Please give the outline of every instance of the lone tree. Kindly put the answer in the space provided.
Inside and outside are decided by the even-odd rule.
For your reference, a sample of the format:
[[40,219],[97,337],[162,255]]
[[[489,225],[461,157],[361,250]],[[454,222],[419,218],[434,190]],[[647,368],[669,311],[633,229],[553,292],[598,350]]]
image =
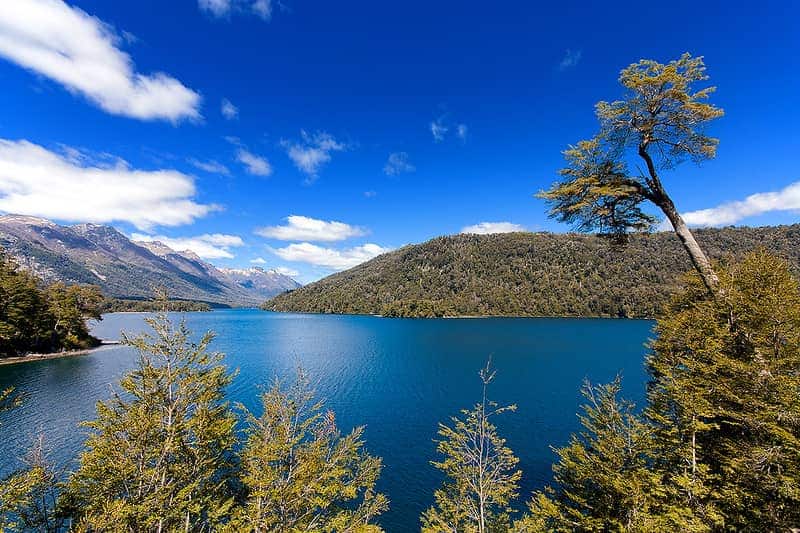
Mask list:
[[435,493],[435,505],[424,512],[421,518],[423,533],[489,533],[510,531],[511,502],[516,498],[521,472],[517,467],[518,459],[498,434],[492,419],[501,413],[517,410],[515,405],[503,407],[487,399],[487,387],[494,380],[495,372],[488,364],[479,374],[483,385],[481,401],[471,410],[462,410],[462,417],[451,417],[452,425],[440,424],[437,451],[444,456],[443,461],[431,463],[448,477],[447,481]]
[[[709,260],[680,215],[662,183],[659,172],[670,169],[687,159],[699,163],[715,156],[718,139],[706,135],[703,130],[706,123],[723,115],[722,110],[707,102],[716,87],[708,87],[696,90],[693,85],[708,79],[702,57],[693,57],[687,53],[665,65],[651,60],[642,60],[622,70],[619,81],[626,90],[624,99],[611,102],[600,101],[595,108],[601,128],[596,136],[568,148],[564,153],[567,165],[559,172],[563,179],[538,195],[551,205],[550,217],[573,224],[581,231],[597,231],[621,237],[630,232],[649,231],[657,220],[641,208],[643,203],[650,202],[659,208],[670,221],[710,293],[716,293],[718,279]],[[628,161],[637,158],[645,164],[634,171],[628,168]]]

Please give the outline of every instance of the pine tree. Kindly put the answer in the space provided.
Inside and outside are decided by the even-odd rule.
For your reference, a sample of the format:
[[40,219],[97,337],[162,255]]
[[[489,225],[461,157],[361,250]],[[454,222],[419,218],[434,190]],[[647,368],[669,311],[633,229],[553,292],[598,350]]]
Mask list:
[[210,531],[226,520],[233,502],[231,473],[234,465],[235,418],[223,397],[224,388],[231,383],[232,377],[221,363],[224,355],[207,351],[213,336],[207,333],[197,344],[190,341],[190,334],[183,323],[175,328],[165,314],[146,320],[154,332],[134,338],[124,337],[124,342],[139,351],[138,367],[121,380],[122,394],[115,394],[111,400],[97,403],[97,419],[86,424],[91,430],[77,470],[69,479],[62,505],[74,514],[79,531]]
[[241,457],[242,467],[241,481],[247,493],[245,505],[239,509],[231,529],[237,531],[271,532],[276,531],[362,532],[379,531],[372,523],[377,516],[388,508],[388,502],[384,495],[376,493],[374,489],[381,470],[381,460],[365,453],[362,426],[344,436],[338,431],[333,413],[324,409],[323,401],[316,400],[308,378],[303,371],[299,371],[296,382],[286,390],[278,380],[261,396],[263,413],[258,418],[250,414],[246,443]]
[[448,477],[444,485],[435,492],[435,505],[424,512],[421,518],[423,531],[428,533],[439,532],[452,532],[479,533],[508,531],[510,524],[511,503],[516,497],[521,471],[516,469],[518,460],[507,446],[505,440],[498,435],[496,426],[491,421],[496,415],[517,409],[514,405],[502,407],[487,399],[487,388],[496,374],[488,364],[479,374],[483,385],[482,400],[471,410],[462,410],[462,417],[452,417],[452,426],[440,424],[437,451],[444,456],[442,461],[431,463]]

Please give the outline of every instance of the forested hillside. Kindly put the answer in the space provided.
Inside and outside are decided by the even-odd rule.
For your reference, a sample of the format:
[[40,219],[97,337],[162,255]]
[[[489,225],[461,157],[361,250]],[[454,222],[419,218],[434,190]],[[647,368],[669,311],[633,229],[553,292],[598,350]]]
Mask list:
[[[536,233],[514,233],[487,235],[459,235],[437,238],[419,245],[411,245],[381,256],[347,271],[332,275],[317,282],[269,300],[263,307],[278,311],[372,314],[415,317],[471,315],[653,317],[677,286],[680,275],[692,268],[687,256],[673,232],[631,235],[627,245],[616,245],[605,238],[593,235]],[[788,260],[795,270],[800,264],[800,224],[780,227],[705,229],[696,232],[699,241],[713,259],[736,257],[761,246]]]

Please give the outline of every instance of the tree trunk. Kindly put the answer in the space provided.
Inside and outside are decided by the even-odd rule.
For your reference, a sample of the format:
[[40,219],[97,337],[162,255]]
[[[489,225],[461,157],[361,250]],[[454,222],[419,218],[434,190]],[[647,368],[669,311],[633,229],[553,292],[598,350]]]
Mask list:
[[648,184],[650,189],[648,198],[660,208],[670,221],[675,231],[689,255],[694,267],[700,275],[704,284],[712,296],[717,296],[719,280],[713,269],[710,261],[683,220],[671,199],[664,189],[658,176],[655,164],[649,153],[647,148],[650,142],[649,137],[639,145],[638,152],[640,157],[645,161],[650,177]]
[[670,221],[681,242],[688,253],[694,267],[700,275],[704,284],[712,295],[716,295],[719,283],[719,279],[714,271],[710,261],[696,240],[694,236],[680,215],[669,197],[663,196],[657,203]]

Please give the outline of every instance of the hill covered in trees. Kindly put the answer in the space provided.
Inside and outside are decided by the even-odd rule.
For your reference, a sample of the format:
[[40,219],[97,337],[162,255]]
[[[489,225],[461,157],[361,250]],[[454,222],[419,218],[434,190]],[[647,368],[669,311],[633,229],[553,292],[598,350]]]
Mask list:
[[[690,261],[676,236],[670,232],[659,233],[631,235],[627,243],[620,245],[596,235],[533,233],[514,233],[487,235],[463,234],[436,238],[423,244],[407,246],[383,255],[356,267],[276,297],[265,303],[264,308],[277,311],[368,314],[414,317],[486,315],[513,316],[562,316],[653,317],[678,286],[680,276],[691,268]],[[736,257],[761,246],[786,259],[795,270],[800,264],[800,225],[776,227],[707,229],[696,231],[699,242],[713,259]]]

